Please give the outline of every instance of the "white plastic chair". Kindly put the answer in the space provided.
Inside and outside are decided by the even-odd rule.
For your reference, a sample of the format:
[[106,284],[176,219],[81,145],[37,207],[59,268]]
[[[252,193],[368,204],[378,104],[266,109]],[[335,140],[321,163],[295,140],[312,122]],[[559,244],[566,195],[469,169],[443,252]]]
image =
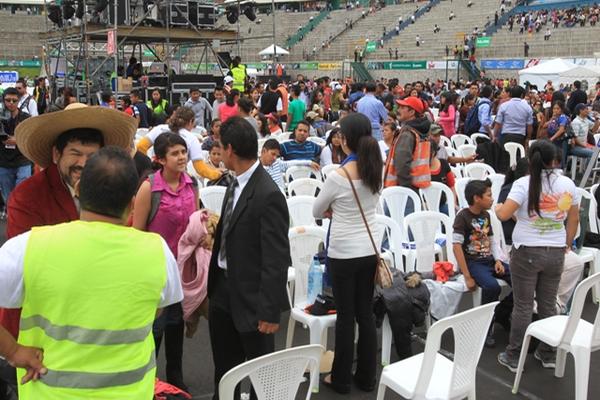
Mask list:
[[471,140],[474,145],[477,145],[477,139],[483,139],[489,141],[491,140],[489,136],[485,134],[481,133],[474,133],[470,135]]
[[301,195],[299,196],[294,196],[287,199],[288,210],[290,217],[290,227],[293,227],[309,225],[317,225],[312,211],[315,198],[314,196],[305,196]]
[[600,350],[600,307],[598,307],[593,324],[582,319],[582,313],[588,291],[600,284],[600,273],[596,273],[582,281],[575,290],[571,308],[570,315],[559,315],[533,322],[527,327],[520,355],[519,362],[512,392],[517,394],[525,360],[531,337],[534,337],[547,344],[557,348],[555,376],[560,378],[564,376],[567,353],[571,353],[574,359],[575,371],[575,400],[586,400],[588,393],[588,384],[591,352]]
[[480,162],[474,162],[466,165],[463,169],[465,177],[470,177],[476,179],[485,180],[488,176],[496,173],[493,167],[492,167],[487,164]]
[[217,214],[220,214],[221,212],[223,202],[227,188],[223,186],[208,186],[210,187],[201,188],[199,191],[199,197],[204,207]]
[[503,174],[493,173],[495,174],[492,174],[487,177],[492,183],[492,196],[494,199],[494,203],[495,205],[498,201],[500,193],[505,181],[505,175]]
[[338,164],[330,164],[321,168],[321,174],[324,182],[326,180],[328,175],[332,172],[340,167],[340,165]]
[[[476,371],[488,329],[493,317],[494,309],[498,302],[494,302],[443,319],[433,324],[429,329],[424,352],[385,367],[382,372],[377,395],[377,400],[384,400],[386,387],[390,389],[407,399],[461,399],[466,397],[470,400],[475,400],[476,390]],[[454,345],[454,357],[452,361],[439,353],[442,336],[449,329],[453,329]]]
[[452,143],[450,139],[448,137],[441,135],[440,138],[440,145],[447,148],[452,148]]
[[261,152],[265,142],[271,138],[261,138],[259,139],[258,140],[258,156],[260,157]]
[[446,203],[448,207],[448,214],[451,221],[454,221],[455,215],[455,196],[449,186],[439,182],[431,182],[431,185],[427,188],[418,190],[425,209],[432,211],[441,212],[440,205],[442,194],[445,194],[446,199]]
[[462,166],[458,165],[455,166],[451,165],[450,164],[450,168],[456,179],[457,178],[463,178],[464,176],[464,172]]
[[323,182],[319,180],[312,178],[298,178],[289,183],[287,187],[289,197],[300,195],[304,195],[316,197],[318,190],[322,190]]
[[407,231],[411,232],[414,238],[415,249],[407,254],[407,270],[413,270],[421,272],[429,272],[433,270],[433,265],[436,260],[436,255],[441,253],[436,250],[436,239],[444,238],[445,243],[437,245],[445,250],[446,258],[456,266],[454,255],[452,249],[452,222],[447,215],[433,211],[422,211],[408,215],[404,220]]
[[281,143],[282,142],[289,140],[289,138],[292,132],[284,132],[280,134],[273,137]]
[[[592,136],[594,136],[594,140],[597,146],[598,142],[599,144],[600,138],[600,133],[597,133]],[[530,142],[531,144],[531,141]]]
[[[224,400],[233,400],[236,386],[245,378],[249,377],[258,399],[266,400],[295,400],[300,384],[304,381],[305,370],[310,367],[311,382],[314,376],[318,377],[321,357],[324,349],[318,345],[307,345],[284,350],[268,354],[248,361],[228,371],[221,379],[219,383],[219,399]],[[306,400],[310,399],[312,391],[307,390]]]
[[509,142],[504,144],[504,148],[509,154],[509,165],[512,166],[516,165],[518,159],[525,157],[525,150],[524,146],[518,143]]
[[469,144],[464,144],[460,146],[459,146],[457,150],[459,154],[460,157],[470,157],[476,154],[477,147],[475,145]]
[[[295,281],[294,300],[291,308],[286,340],[286,349],[292,346],[296,322],[300,323],[309,328],[310,344],[320,344],[327,350],[327,329],[335,326],[336,318],[336,314],[320,316],[311,315],[305,312],[304,308],[309,305],[307,302],[308,280],[308,271],[314,255],[319,251],[319,246],[326,241],[326,231],[322,228],[314,226],[304,226],[289,229],[290,253],[293,267],[295,271]],[[311,386],[314,391],[318,391],[318,375],[312,382]]]
[[[594,196],[592,194],[594,190],[599,186],[596,184],[591,187],[589,192],[581,188],[577,188],[578,194],[583,198],[589,200],[588,214],[589,230],[594,233],[599,233],[597,210],[597,203]],[[582,261],[590,264],[589,273],[591,275],[600,271],[600,249],[593,247],[582,246],[578,254]],[[600,288],[594,287],[592,289],[592,298],[594,302],[599,303],[600,301]],[[581,235],[581,226],[579,225],[576,233],[575,240]]]
[[465,193],[465,189],[468,182],[473,178],[464,177],[466,178],[460,178],[455,180],[455,187],[454,185],[455,190],[458,200],[458,208],[460,209],[468,207],[468,203],[466,199]]
[[326,140],[320,137],[316,136],[312,136],[308,137],[308,140],[317,144],[322,147],[324,147],[326,144]]
[[149,133],[149,129],[147,128],[138,128],[136,132],[136,136],[142,137],[147,135]]
[[387,239],[387,248],[384,249],[382,257],[388,256],[389,260],[392,261],[391,266],[396,269],[400,269],[404,271],[403,261],[402,257],[403,251],[402,243],[403,237],[401,228],[393,219],[384,215],[378,214],[376,216],[376,222],[378,226],[376,231],[380,236],[380,248],[382,247],[384,239]]
[[403,236],[405,240],[408,238],[404,224],[405,212],[409,197],[413,202],[415,212],[422,210],[421,202],[418,194],[411,189],[405,187],[396,186],[383,189],[380,198],[380,205],[382,210],[388,209],[389,215],[403,230]]
[[321,175],[319,171],[314,171],[311,167],[307,166],[291,166],[286,170],[285,175],[285,179],[288,183],[295,179],[302,178],[312,178],[321,179]]
[[462,134],[455,134],[451,136],[450,140],[454,148],[459,149],[460,146],[467,144],[473,145],[473,141],[472,140],[469,136]]

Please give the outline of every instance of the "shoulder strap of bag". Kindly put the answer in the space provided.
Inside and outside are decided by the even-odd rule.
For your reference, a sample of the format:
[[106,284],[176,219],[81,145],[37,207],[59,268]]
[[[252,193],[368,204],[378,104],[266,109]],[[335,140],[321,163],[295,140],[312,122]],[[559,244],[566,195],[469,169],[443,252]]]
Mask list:
[[341,168],[344,172],[347,178],[350,183],[351,188],[359,209],[362,218],[367,231],[371,242],[375,252],[378,258],[381,256],[378,250],[373,237],[365,215],[360,201],[354,185],[352,180],[348,172],[343,165]]
[[147,226],[153,220],[157,213],[160,205],[161,195],[162,197],[162,191],[152,191],[152,187],[154,186],[154,181],[155,177],[153,173],[147,177],[151,187],[151,208],[148,217],[147,222]]

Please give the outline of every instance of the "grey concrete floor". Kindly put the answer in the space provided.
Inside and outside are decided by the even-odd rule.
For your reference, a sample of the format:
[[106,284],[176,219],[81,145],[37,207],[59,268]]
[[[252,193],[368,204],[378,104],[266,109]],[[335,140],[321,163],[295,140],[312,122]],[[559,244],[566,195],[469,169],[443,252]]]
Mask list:
[[[574,365],[572,357],[568,357],[564,378],[554,378],[553,370],[545,369],[531,356],[527,360],[519,394],[512,396],[511,391],[514,375],[496,362],[496,355],[507,345],[508,335],[497,325],[496,333],[497,345],[495,349],[484,348],[477,370],[477,398],[487,400],[521,399],[540,400],[561,400],[574,399],[575,392],[574,381]],[[186,339],[184,346],[184,379],[195,399],[210,399],[214,391],[212,353],[210,347],[207,321],[202,319],[198,330],[192,339]],[[321,385],[321,391],[311,397],[315,399],[331,400],[343,398],[353,400],[375,400],[376,392],[368,393],[362,392],[354,387],[349,395],[340,395]],[[600,375],[600,352],[593,353],[591,361],[588,399],[600,400],[600,381],[595,381]],[[285,348],[285,337],[289,313],[283,313],[281,329],[276,335],[276,349]],[[294,345],[308,344],[308,332],[297,325],[294,341]],[[591,321],[597,309],[588,298],[584,312],[584,318]],[[452,351],[453,341],[450,334],[443,340],[443,348],[448,351]],[[413,339],[413,351],[417,353],[423,351],[422,340]],[[164,378],[164,355],[159,356],[159,377]],[[5,222],[0,220],[0,243],[4,243]],[[306,394],[306,384],[302,384],[297,399],[304,399]],[[329,348],[333,350],[334,342],[333,329],[329,331]],[[388,390],[385,400],[402,398]],[[396,356],[392,348],[392,362],[396,360]],[[382,368],[378,367],[378,375]]]

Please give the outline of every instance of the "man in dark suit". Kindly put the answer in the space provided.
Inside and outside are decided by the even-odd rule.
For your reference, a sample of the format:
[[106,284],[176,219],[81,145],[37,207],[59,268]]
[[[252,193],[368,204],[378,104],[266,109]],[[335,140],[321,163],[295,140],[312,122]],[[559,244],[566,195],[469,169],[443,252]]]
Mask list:
[[218,399],[218,384],[221,378],[228,370],[250,359],[274,352],[274,333],[278,330],[281,312],[289,308],[286,289],[288,268],[291,264],[288,235],[289,225],[289,214],[284,196],[257,159],[258,148],[256,132],[248,122],[239,117],[232,117],[221,126],[221,140],[223,147],[223,161],[227,168],[235,172],[236,178],[228,188],[223,203],[220,220],[217,227],[209,270],[208,284],[209,310],[209,326],[215,371],[215,392],[214,399]]

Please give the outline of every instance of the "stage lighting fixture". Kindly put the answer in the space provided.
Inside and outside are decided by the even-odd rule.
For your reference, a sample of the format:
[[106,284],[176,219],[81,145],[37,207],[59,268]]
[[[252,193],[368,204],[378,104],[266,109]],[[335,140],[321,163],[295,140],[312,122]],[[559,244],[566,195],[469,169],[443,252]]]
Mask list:
[[77,6],[75,14],[76,18],[81,19],[83,19],[85,12],[85,1],[83,0],[77,0]]
[[96,7],[95,5],[94,12],[95,14],[99,14],[103,12],[105,10],[109,3],[108,0],[100,0],[96,2]]
[[255,12],[254,7],[253,5],[246,5],[243,12],[246,17],[251,21],[255,21],[256,20],[256,16]]
[[63,26],[63,22],[62,15],[61,7],[56,5],[49,5],[48,8],[48,18],[54,23],[61,27]]
[[239,17],[238,8],[235,6],[230,6],[226,8],[226,17],[229,23],[233,24],[237,22]]
[[62,14],[64,19],[67,20],[71,19],[75,14],[75,9],[73,6],[73,2],[71,1],[66,1],[63,3],[62,10]]

